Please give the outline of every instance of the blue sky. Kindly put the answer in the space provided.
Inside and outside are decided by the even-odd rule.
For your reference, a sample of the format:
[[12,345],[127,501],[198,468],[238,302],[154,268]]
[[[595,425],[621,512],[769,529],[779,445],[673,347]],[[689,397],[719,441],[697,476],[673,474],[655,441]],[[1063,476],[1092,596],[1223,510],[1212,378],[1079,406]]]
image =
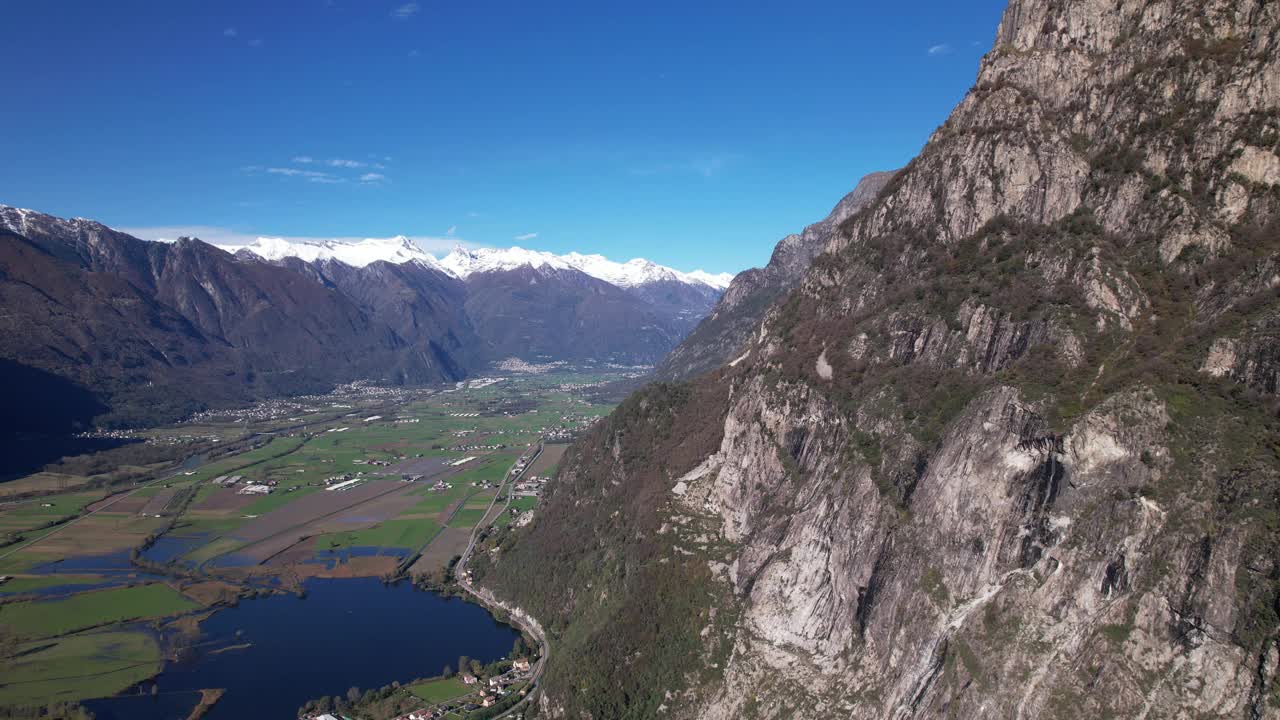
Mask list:
[[779,238],[819,219],[866,172],[905,165],[972,84],[980,57],[990,46],[1005,2],[922,0],[910,3],[780,2],[382,2],[377,0],[24,2],[3,1],[7,33],[0,78],[7,99],[0,111],[0,203],[95,219],[157,238],[188,230],[224,242],[264,235],[322,238],[411,235],[436,252],[453,243],[599,252],[619,260],[641,256],[685,270],[735,271],[764,263]]

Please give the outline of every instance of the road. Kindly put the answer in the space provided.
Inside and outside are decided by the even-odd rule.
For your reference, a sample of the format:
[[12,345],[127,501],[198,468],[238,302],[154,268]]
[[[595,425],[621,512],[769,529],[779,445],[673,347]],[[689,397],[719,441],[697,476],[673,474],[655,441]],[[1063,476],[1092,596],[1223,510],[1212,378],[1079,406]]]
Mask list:
[[[501,714],[497,718],[509,717],[535,700],[539,682],[551,653],[550,645],[544,633],[540,628],[523,622],[514,614],[499,606],[495,607],[495,603],[481,591],[476,589],[466,577],[466,565],[470,558],[484,525],[483,521],[474,528],[468,545],[455,567],[455,575],[461,588],[490,610],[500,609],[509,615],[511,621],[535,639],[541,647],[539,661],[534,665],[529,682],[529,689],[525,698]],[[509,480],[510,488],[507,493],[507,507],[510,503],[515,484],[526,474],[543,451],[544,444],[540,441],[538,451],[529,461],[521,472]],[[486,511],[485,518],[497,502],[497,494]]]

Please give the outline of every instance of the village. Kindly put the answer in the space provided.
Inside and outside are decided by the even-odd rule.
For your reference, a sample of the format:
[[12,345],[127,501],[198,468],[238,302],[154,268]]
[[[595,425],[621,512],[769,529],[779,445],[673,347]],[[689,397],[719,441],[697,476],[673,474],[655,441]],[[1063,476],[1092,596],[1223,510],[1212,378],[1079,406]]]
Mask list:
[[[439,720],[466,717],[467,714],[494,708],[509,707],[525,697],[533,680],[534,664],[526,657],[517,657],[512,660],[499,662],[495,672],[486,675],[482,668],[468,668],[453,675],[405,685],[394,689],[414,698],[419,698],[418,693],[428,696],[443,694],[451,696],[434,702],[426,701],[420,707],[397,716],[392,720]],[[300,715],[298,720],[359,720],[348,714],[330,711]],[[522,718],[521,713],[509,717]]]

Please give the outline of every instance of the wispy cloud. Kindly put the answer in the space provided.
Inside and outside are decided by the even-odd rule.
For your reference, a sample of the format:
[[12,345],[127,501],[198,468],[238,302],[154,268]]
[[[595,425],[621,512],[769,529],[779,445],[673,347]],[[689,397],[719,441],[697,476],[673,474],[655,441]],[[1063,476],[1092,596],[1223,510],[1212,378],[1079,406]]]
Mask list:
[[[262,237],[280,238],[295,243],[308,242],[313,243],[332,242],[358,242],[367,238],[352,236],[330,237],[294,236],[265,233],[249,232],[209,225],[179,225],[173,226],[119,228],[123,232],[146,240],[171,242],[180,237],[196,237],[208,243],[231,250],[252,244]],[[455,236],[409,235],[409,239],[426,251],[440,256],[459,246],[468,248],[485,247],[482,243],[475,243]]]
[[420,9],[419,4],[415,2],[411,2],[400,5],[391,12],[391,17],[402,20],[408,19],[418,13]]
[[538,232],[531,232],[518,235],[513,238],[516,241],[526,241],[534,239],[538,237]]
[[286,167],[269,167],[265,169],[265,173],[290,177],[299,177],[314,181],[321,182],[332,181],[341,182],[342,179],[329,173],[318,171]]
[[314,162],[314,158],[310,156],[304,155],[300,155],[292,158],[292,162],[302,164],[309,164]]
[[309,182],[321,184],[338,184],[346,182],[347,179],[325,172],[288,167],[274,167],[248,166],[241,169],[245,174],[252,175],[265,174],[304,179]]
[[227,27],[222,33],[224,37],[230,38],[234,38],[238,36],[238,31],[233,27]]
[[359,178],[359,181],[363,184],[377,184],[386,180],[386,176],[382,173],[371,172],[362,174]]
[[451,225],[446,232],[447,236],[451,237],[455,235],[457,230],[457,225]]
[[949,43],[942,43],[931,46],[927,49],[927,54],[931,56],[936,56],[950,54],[952,47]]
[[359,161],[340,158],[335,158],[327,161],[326,164],[332,167],[355,169],[366,167],[367,163]]
[[249,41],[248,45],[253,48],[260,48],[263,46],[264,42],[262,38],[255,38]]

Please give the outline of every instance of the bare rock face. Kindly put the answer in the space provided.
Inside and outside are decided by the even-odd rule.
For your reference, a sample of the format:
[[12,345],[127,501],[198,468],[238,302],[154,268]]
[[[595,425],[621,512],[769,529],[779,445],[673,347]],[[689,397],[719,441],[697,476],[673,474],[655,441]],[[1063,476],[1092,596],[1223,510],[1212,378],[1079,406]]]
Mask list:
[[[831,233],[792,291],[779,293],[715,370],[687,384],[653,386],[637,394],[571,451],[539,514],[527,528],[496,537],[497,559],[481,570],[481,580],[545,620],[554,651],[545,708],[556,717],[789,718],[1280,718],[1280,400],[1277,396],[1280,289],[1280,6],[1259,0],[1171,2],[1013,0],[973,89],[914,161]],[[744,302],[731,288],[720,307]]]

